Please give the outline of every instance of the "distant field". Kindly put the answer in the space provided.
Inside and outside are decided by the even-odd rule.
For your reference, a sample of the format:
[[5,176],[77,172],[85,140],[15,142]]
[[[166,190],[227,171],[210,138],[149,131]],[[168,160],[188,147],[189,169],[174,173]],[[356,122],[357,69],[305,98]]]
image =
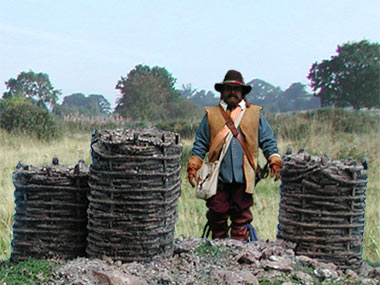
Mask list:
[[[278,141],[281,155],[289,145],[296,151],[301,148],[315,155],[325,154],[334,159],[341,159],[351,157],[357,160],[364,156],[368,158],[369,163],[365,228],[363,258],[373,261],[380,261],[380,209],[379,205],[380,197],[380,129],[380,120],[378,115],[365,113],[330,111],[315,112],[298,115],[267,115],[278,136]],[[56,141],[43,143],[34,139],[17,136],[11,136],[0,129],[0,151],[1,155],[0,168],[0,259],[8,259],[10,252],[10,247],[14,209],[12,174],[18,161],[22,160],[26,164],[46,164],[51,162],[52,157],[58,156],[61,164],[75,164],[81,159],[85,160],[87,164],[91,164],[90,148],[91,132],[75,132]],[[252,210],[254,217],[253,224],[257,231],[260,238],[274,240],[277,232],[279,202],[280,198],[279,191],[280,182],[273,182],[270,178],[259,183],[254,196],[255,205]],[[179,217],[176,228],[176,235],[193,236],[200,237],[204,225],[206,208],[203,201],[195,199],[194,192],[187,180],[186,169],[182,168],[182,194],[179,201],[178,208]],[[185,165],[190,153],[192,139],[187,139],[182,141],[184,146],[183,165]]]

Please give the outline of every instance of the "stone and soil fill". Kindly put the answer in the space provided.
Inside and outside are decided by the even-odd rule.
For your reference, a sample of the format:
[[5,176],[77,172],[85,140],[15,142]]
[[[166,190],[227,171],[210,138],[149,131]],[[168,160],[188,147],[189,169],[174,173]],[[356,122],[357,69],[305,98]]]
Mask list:
[[107,258],[97,259],[78,258],[58,265],[54,273],[54,278],[47,284],[129,284],[133,285],[144,284],[380,284],[380,268],[363,262],[359,271],[355,272],[349,269],[342,271],[334,263],[324,263],[308,257],[295,255],[295,244],[281,240],[273,241],[243,242],[230,239],[218,240],[212,240],[196,238],[180,238],[174,240],[174,252],[172,256],[158,259],[147,262],[137,262],[125,263]]

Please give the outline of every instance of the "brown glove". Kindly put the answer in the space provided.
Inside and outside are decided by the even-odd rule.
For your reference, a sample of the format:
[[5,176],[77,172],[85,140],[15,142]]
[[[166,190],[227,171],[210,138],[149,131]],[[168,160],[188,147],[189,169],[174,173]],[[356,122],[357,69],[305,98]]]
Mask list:
[[195,187],[194,179],[198,182],[197,172],[201,167],[203,163],[203,160],[200,158],[196,156],[192,155],[190,158],[190,159],[187,166],[188,175],[188,179],[193,188],[194,187]]
[[275,181],[279,180],[280,176],[281,168],[282,170],[283,164],[281,158],[277,155],[271,155],[269,158],[269,165],[271,169],[270,174],[271,177],[273,177],[275,173],[275,180]]

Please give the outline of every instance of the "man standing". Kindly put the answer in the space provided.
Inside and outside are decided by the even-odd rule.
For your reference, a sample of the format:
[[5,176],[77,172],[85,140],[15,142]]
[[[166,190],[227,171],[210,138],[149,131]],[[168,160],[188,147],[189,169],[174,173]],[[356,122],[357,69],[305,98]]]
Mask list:
[[201,168],[205,154],[209,153],[208,158],[210,162],[218,160],[221,152],[226,134],[225,128],[226,124],[226,113],[233,122],[241,111],[246,110],[227,150],[221,163],[216,194],[205,201],[208,208],[207,217],[212,234],[212,238],[226,238],[228,234],[228,219],[231,218],[231,238],[239,240],[248,240],[249,230],[245,225],[250,224],[252,219],[250,208],[253,204],[252,194],[254,189],[257,166],[258,146],[262,149],[271,169],[271,177],[275,176],[275,180],[279,180],[282,163],[272,129],[264,116],[260,113],[261,107],[256,105],[250,104],[245,100],[245,95],[249,93],[251,89],[250,85],[245,85],[241,72],[229,69],[222,83],[215,84],[215,89],[221,94],[219,106],[206,107],[206,113],[196,133],[192,151],[192,155],[188,163],[188,178],[191,185],[195,186],[194,180],[198,181],[197,171]]

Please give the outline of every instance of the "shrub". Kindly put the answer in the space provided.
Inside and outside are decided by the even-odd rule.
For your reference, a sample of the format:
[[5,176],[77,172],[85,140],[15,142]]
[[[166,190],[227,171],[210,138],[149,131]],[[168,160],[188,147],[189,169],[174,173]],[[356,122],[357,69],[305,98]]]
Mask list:
[[340,133],[360,135],[370,133],[377,129],[380,121],[380,116],[378,113],[365,111],[356,111],[344,109],[332,108],[324,108],[305,112],[299,112],[279,114],[266,113],[265,115],[278,138],[294,140],[300,140],[313,135],[329,132],[332,135]]
[[20,96],[15,96],[8,99],[4,99],[0,101],[0,127],[13,134],[20,134],[34,136],[42,140],[48,140],[59,137],[61,134],[60,130],[54,116],[50,114],[47,108],[43,105],[40,106],[33,101]]
[[158,128],[166,131],[170,131],[175,132],[180,134],[182,138],[193,138],[197,129],[199,125],[199,121],[195,121],[181,120],[177,120],[173,121],[163,121],[156,124],[154,126]]
[[336,108],[324,108],[314,111],[306,112],[301,116],[304,118],[311,121],[314,120],[323,123],[329,122],[333,122],[332,126],[334,131],[339,132],[361,134],[365,133],[369,133],[378,127],[379,122],[380,118],[379,114],[375,112],[370,112],[365,110],[361,111],[356,111],[348,109]]

